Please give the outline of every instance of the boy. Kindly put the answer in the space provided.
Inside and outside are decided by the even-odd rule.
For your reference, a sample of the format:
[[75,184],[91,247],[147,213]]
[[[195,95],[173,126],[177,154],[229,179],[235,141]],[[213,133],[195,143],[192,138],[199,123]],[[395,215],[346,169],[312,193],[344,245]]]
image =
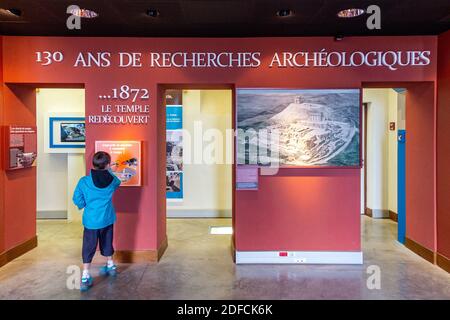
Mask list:
[[80,210],[84,208],[82,220],[84,227],[82,253],[83,263],[83,272],[81,282],[80,291],[87,291],[93,284],[92,278],[89,272],[91,262],[96,252],[97,244],[99,244],[101,255],[107,257],[107,261],[106,265],[100,269],[100,274],[116,276],[116,267],[112,259],[114,251],[113,246],[113,225],[116,219],[116,214],[112,202],[112,197],[114,192],[119,186],[121,182],[111,171],[110,166],[111,158],[108,153],[100,151],[94,154],[93,161],[93,165],[94,169],[91,169],[91,174],[80,179],[75,189],[73,196],[73,202]]

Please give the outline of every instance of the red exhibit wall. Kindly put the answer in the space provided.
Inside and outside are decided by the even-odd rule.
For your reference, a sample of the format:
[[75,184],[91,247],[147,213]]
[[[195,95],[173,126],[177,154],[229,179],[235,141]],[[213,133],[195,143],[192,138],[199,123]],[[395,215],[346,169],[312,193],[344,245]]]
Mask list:
[[433,83],[407,84],[406,101],[406,237],[434,252],[436,251],[436,214],[435,205],[436,183],[435,176],[436,164],[435,153],[436,155],[435,142],[435,87]]
[[436,115],[435,82],[422,82],[418,83],[408,82],[385,82],[375,83],[369,82],[363,84],[363,88],[406,88],[406,94],[406,182],[406,237],[432,252],[436,251],[436,178],[435,172],[436,168],[436,150],[435,123]]
[[[449,141],[450,133],[450,42],[450,30],[438,37],[438,72],[437,77],[438,91],[437,134],[437,228],[437,253],[450,260],[450,166],[450,145]],[[450,269],[450,264],[447,265]]]
[[[4,204],[4,239],[5,251],[13,248],[35,237],[36,235],[36,167],[32,167],[19,170],[7,171],[2,171],[3,180]],[[36,126],[36,100],[35,89],[32,87],[16,85],[5,85],[3,88],[4,103],[3,112],[3,125],[13,125]]]
[[[259,176],[259,191],[246,191],[236,192],[237,213],[235,218],[236,238],[236,247],[242,251],[256,251],[263,250],[276,251],[280,250],[323,251],[360,251],[360,169],[281,169],[277,176]],[[244,236],[251,233],[252,237]]]
[[[3,156],[0,156],[0,254],[5,251],[5,238],[4,231],[5,233],[4,212],[4,179],[5,174],[4,170],[5,166],[3,162],[4,161]],[[3,40],[1,36],[0,38],[0,91],[0,150],[4,150],[4,134],[2,126],[4,117],[3,92]],[[0,266],[7,261],[1,261],[0,257]]]
[[[120,189],[114,199],[118,214],[118,220],[116,228],[116,249],[121,250],[157,250],[166,238],[164,176],[164,125],[165,110],[162,103],[161,86],[180,85],[184,84],[198,86],[225,85],[242,88],[360,88],[363,82],[403,81],[434,82],[436,78],[436,60],[437,36],[419,36],[415,37],[371,37],[369,42],[365,37],[346,38],[338,43],[331,38],[265,38],[243,39],[102,38],[3,37],[3,55],[4,81],[10,83],[54,84],[71,83],[84,84],[86,95],[86,116],[99,114],[99,95],[109,94],[112,89],[124,84],[137,88],[147,88],[150,92],[150,122],[146,125],[105,125],[87,124],[86,162],[89,166],[94,149],[94,140],[143,140],[143,187]],[[235,249],[240,250],[325,250],[360,251],[360,174],[358,169],[282,169],[277,176],[261,177],[258,192],[234,191],[234,201]],[[132,52],[240,52],[261,51],[261,65],[257,68],[149,68],[147,64],[140,68],[119,68],[116,57],[111,67],[73,68],[78,52],[117,52],[121,51]],[[321,51],[324,47],[327,51],[416,50],[430,50],[432,63],[428,66],[402,67],[394,72],[385,67],[331,68],[268,68],[273,53],[287,51]],[[36,56],[35,51],[63,51],[65,61],[47,66],[42,66],[35,62]],[[35,209],[29,207],[23,214],[34,218],[25,220],[27,224],[34,223]],[[17,184],[25,187],[30,182],[24,177],[17,180]],[[415,193],[410,196],[420,199],[422,192],[412,187]],[[3,101],[8,105],[15,99],[9,94]],[[18,211],[12,207],[8,207],[11,215]],[[431,153],[428,159],[435,159]]]

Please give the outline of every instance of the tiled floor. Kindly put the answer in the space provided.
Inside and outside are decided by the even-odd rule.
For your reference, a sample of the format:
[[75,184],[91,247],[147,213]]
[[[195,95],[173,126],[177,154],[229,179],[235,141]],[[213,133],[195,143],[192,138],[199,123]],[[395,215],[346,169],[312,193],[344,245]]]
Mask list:
[[[229,235],[208,235],[209,225],[230,225],[229,219],[171,219],[168,224],[169,247],[160,263],[120,265],[120,274],[116,279],[95,277],[95,287],[86,293],[68,289],[66,283],[68,278],[67,267],[78,263],[81,244],[81,228],[79,224],[60,221],[42,221],[38,223],[39,247],[8,264],[0,269],[0,299],[437,299],[441,298],[450,299],[450,274],[425,261],[395,241],[396,224],[389,220],[373,220],[363,216],[364,265],[236,265],[232,262]],[[367,267],[374,264],[381,268],[381,290],[371,290],[367,289]],[[99,257],[96,261],[96,270],[102,261]]]

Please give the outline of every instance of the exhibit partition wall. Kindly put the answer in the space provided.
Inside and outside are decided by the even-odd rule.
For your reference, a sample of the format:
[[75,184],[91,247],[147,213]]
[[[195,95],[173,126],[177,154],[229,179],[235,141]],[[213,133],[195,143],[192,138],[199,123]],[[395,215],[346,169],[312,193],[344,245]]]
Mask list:
[[81,213],[72,202],[72,195],[78,181],[86,172],[84,152],[85,148],[85,122],[84,118],[85,108],[85,98],[84,89],[50,88],[37,88],[36,93],[36,116],[38,156],[37,161],[37,219],[64,219],[81,221]]
[[[117,256],[121,261],[159,260],[167,246],[166,225],[166,158],[167,154],[165,88],[194,88],[227,87],[233,89],[233,121],[247,129],[252,126],[259,142],[271,145],[256,163],[233,163],[233,245],[236,263],[362,263],[360,215],[360,106],[357,102],[362,87],[381,85],[385,87],[406,87],[406,98],[408,139],[406,154],[406,204],[408,215],[406,234],[414,251],[425,248],[433,254],[436,250],[435,170],[436,156],[435,144],[436,82],[438,54],[436,36],[404,37],[350,37],[338,42],[331,38],[250,38],[246,39],[132,38],[90,38],[2,37],[3,54],[2,58],[3,96],[2,125],[34,124],[34,116],[28,104],[27,89],[30,84],[75,84],[85,87],[86,103],[86,164],[90,163],[98,141],[111,141],[115,143],[140,142],[140,158],[124,164],[125,174],[138,163],[141,175],[139,185],[120,187],[114,198],[118,218],[115,228]],[[34,200],[36,195],[34,167],[23,171],[2,171],[2,228],[4,251],[35,237],[35,205],[17,204],[17,192]],[[268,130],[276,135],[267,138]],[[400,83],[404,85],[388,85],[384,83]],[[265,100],[260,94],[270,94]],[[21,216],[19,225],[17,211]]]
[[437,173],[438,171],[437,180],[437,264],[449,272],[450,272],[450,217],[448,213],[450,212],[450,199],[448,196],[450,189],[450,168],[447,161],[450,157],[450,144],[446,142],[450,132],[450,126],[448,126],[450,119],[450,115],[448,106],[450,99],[450,61],[448,58],[450,54],[450,30],[439,36],[438,57],[439,65],[437,78],[438,80],[438,95],[437,134]]
[[190,90],[175,89],[166,91],[165,95],[166,115],[166,136],[167,144],[166,171],[167,217],[206,218],[230,218],[232,214],[232,175],[233,143],[232,120],[232,90],[228,89]]
[[405,128],[405,88],[368,88],[363,90],[364,125],[362,142],[364,142],[363,151],[364,156],[363,163],[361,185],[361,212],[373,219],[390,219],[398,223],[398,239],[404,239],[403,232],[405,225],[404,199],[403,194],[405,179],[402,173],[405,167],[405,159],[402,155],[401,148],[405,142],[398,138],[404,136]]
[[[366,116],[367,127],[364,131],[367,135],[366,140],[366,156],[364,163],[366,167],[367,175],[366,179],[367,197],[363,206],[366,214],[374,218],[391,218],[396,220],[397,211],[397,184],[402,182],[397,181],[397,171],[398,161],[397,157],[398,139],[398,130],[404,130],[405,126],[402,120],[402,116],[405,110],[405,93],[401,89],[385,88],[363,89],[363,101],[366,105]],[[365,174],[363,170],[361,174]]]

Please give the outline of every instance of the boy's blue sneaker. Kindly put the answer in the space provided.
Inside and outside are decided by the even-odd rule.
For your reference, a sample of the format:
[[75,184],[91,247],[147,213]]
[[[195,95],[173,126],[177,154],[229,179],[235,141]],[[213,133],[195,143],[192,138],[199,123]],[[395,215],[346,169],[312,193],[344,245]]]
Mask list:
[[82,277],[80,285],[80,291],[86,291],[93,285],[93,281],[92,277],[88,276],[90,277]]
[[103,276],[116,276],[117,274],[117,269],[116,265],[108,266],[106,265],[101,267],[99,273]]

